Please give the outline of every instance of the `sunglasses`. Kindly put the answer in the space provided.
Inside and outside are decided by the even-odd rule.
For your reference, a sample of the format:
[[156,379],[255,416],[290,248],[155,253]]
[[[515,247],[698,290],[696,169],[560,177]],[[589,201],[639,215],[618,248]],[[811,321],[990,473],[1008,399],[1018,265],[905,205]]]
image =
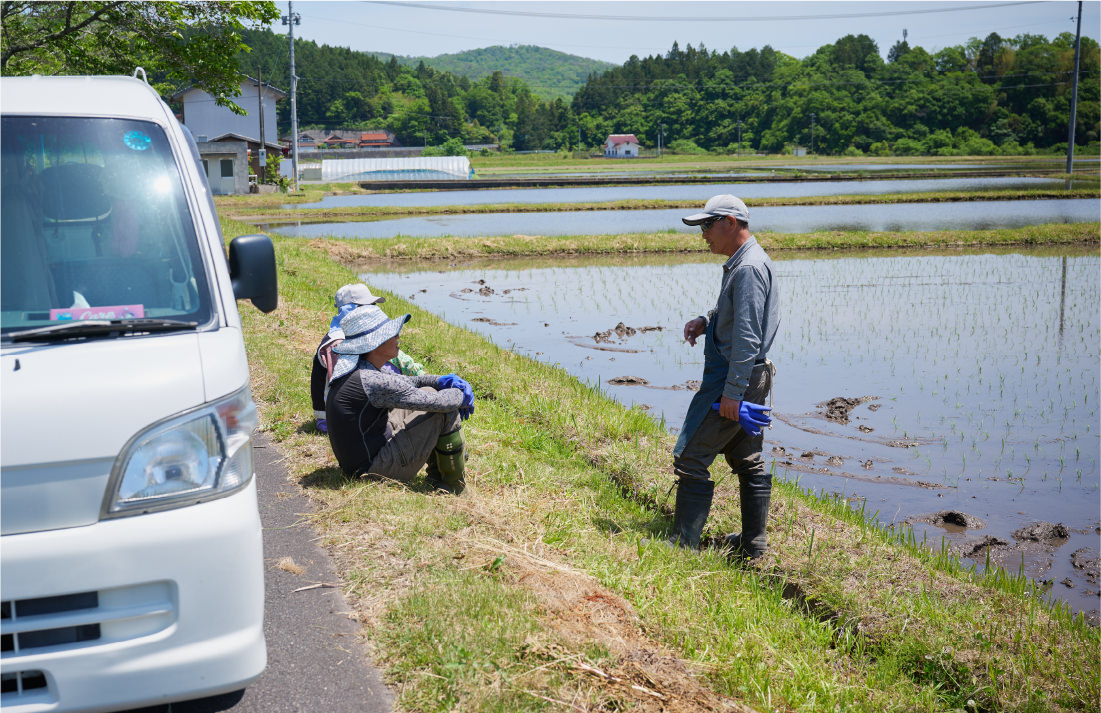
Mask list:
[[712,228],[718,221],[722,220],[724,216],[714,216],[716,217],[709,218],[703,221],[699,224],[702,232],[706,232]]

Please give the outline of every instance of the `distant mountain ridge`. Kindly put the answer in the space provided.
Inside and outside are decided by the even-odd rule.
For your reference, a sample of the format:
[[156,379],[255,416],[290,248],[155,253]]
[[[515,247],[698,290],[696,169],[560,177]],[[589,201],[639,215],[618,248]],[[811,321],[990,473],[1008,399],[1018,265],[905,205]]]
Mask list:
[[577,90],[583,86],[592,72],[600,73],[620,65],[569,54],[546,48],[529,45],[494,46],[451,54],[443,54],[434,57],[393,55],[379,52],[371,53],[385,61],[394,56],[400,64],[414,66],[423,61],[426,66],[479,80],[498,70],[505,75],[522,79],[531,87],[532,91],[545,99],[551,100],[560,98],[568,102]]

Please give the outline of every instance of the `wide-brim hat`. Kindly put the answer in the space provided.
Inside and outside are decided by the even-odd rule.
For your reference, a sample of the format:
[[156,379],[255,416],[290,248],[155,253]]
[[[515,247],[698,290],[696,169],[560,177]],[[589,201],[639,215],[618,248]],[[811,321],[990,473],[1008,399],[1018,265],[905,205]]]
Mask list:
[[723,194],[715,196],[708,200],[701,212],[682,218],[684,224],[694,226],[712,218],[726,216],[731,216],[747,224],[749,223],[749,210],[743,201],[735,196],[728,194]]
[[390,320],[381,309],[373,305],[356,308],[340,322],[340,327],[346,336],[344,340],[332,348],[332,352],[341,356],[334,366],[331,381],[355,369],[361,356],[375,350],[385,342],[399,334],[405,323],[411,319],[411,313]]

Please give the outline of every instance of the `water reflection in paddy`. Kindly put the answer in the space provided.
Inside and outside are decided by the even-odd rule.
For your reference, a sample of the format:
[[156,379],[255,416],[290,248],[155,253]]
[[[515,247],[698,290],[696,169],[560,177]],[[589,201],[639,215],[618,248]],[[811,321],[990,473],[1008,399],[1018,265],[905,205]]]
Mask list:
[[[837,230],[967,230],[1014,227],[1047,223],[1097,221],[1101,216],[1097,200],[1088,199],[1004,201],[812,206],[755,207],[750,202],[751,224],[756,230],[791,233]],[[261,228],[286,235],[374,239],[401,236],[411,237],[527,235],[580,235],[660,232],[670,230],[699,233],[681,222],[685,209],[628,210],[440,215],[366,221],[272,223]]]
[[1043,178],[991,177],[987,178],[950,178],[946,179],[755,183],[719,183],[652,186],[600,186],[565,188],[463,190],[431,191],[404,193],[382,193],[367,195],[327,196],[315,203],[283,205],[289,209],[327,209],[347,207],[390,206],[431,206],[516,203],[565,203],[656,199],[675,200],[703,200],[712,195],[729,192],[746,199],[766,197],[778,198],[826,195],[877,194],[938,191],[971,191],[1001,189],[1062,188],[1063,181]]
[[[1094,589],[1069,562],[1074,550],[1098,546],[1094,528],[1099,525],[1098,355],[1101,350],[1099,260],[1095,250],[1064,249],[1060,252],[999,253],[781,259],[776,262],[783,290],[783,318],[772,357],[778,365],[775,398],[776,425],[767,435],[766,450],[777,460],[777,472],[812,489],[825,489],[868,499],[866,510],[887,523],[950,508],[987,520],[986,529],[951,535],[955,540],[991,536],[1013,545],[1012,532],[1040,520],[1070,527],[1070,540],[1051,555],[1032,553],[1025,558],[1028,571],[1057,582],[1052,593],[1081,609],[1096,608]],[[680,337],[685,320],[710,308],[722,267],[718,257],[695,257],[473,264],[446,271],[374,272],[363,276],[371,286],[389,290],[517,352],[561,366],[584,381],[597,382],[615,399],[647,408],[678,428],[702,368],[702,347],[689,348]],[[837,396],[868,399],[855,408],[846,424],[825,420],[821,404]],[[620,376],[643,377],[647,386],[616,386],[607,381]],[[1022,554],[1014,549],[1006,565],[1015,570]],[[638,331],[620,336],[613,329],[620,323]],[[931,526],[925,526],[934,543],[945,533]]]

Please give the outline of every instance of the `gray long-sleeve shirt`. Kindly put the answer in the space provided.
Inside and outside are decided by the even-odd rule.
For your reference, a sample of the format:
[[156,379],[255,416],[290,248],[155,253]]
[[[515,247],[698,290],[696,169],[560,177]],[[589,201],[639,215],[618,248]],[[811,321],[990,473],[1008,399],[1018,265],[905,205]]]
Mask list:
[[780,318],[780,294],[771,260],[752,235],[723,266],[722,287],[715,307],[707,315],[708,322],[714,322],[714,345],[730,365],[722,396],[741,401],[744,395],[754,364],[765,359],[774,341]]

